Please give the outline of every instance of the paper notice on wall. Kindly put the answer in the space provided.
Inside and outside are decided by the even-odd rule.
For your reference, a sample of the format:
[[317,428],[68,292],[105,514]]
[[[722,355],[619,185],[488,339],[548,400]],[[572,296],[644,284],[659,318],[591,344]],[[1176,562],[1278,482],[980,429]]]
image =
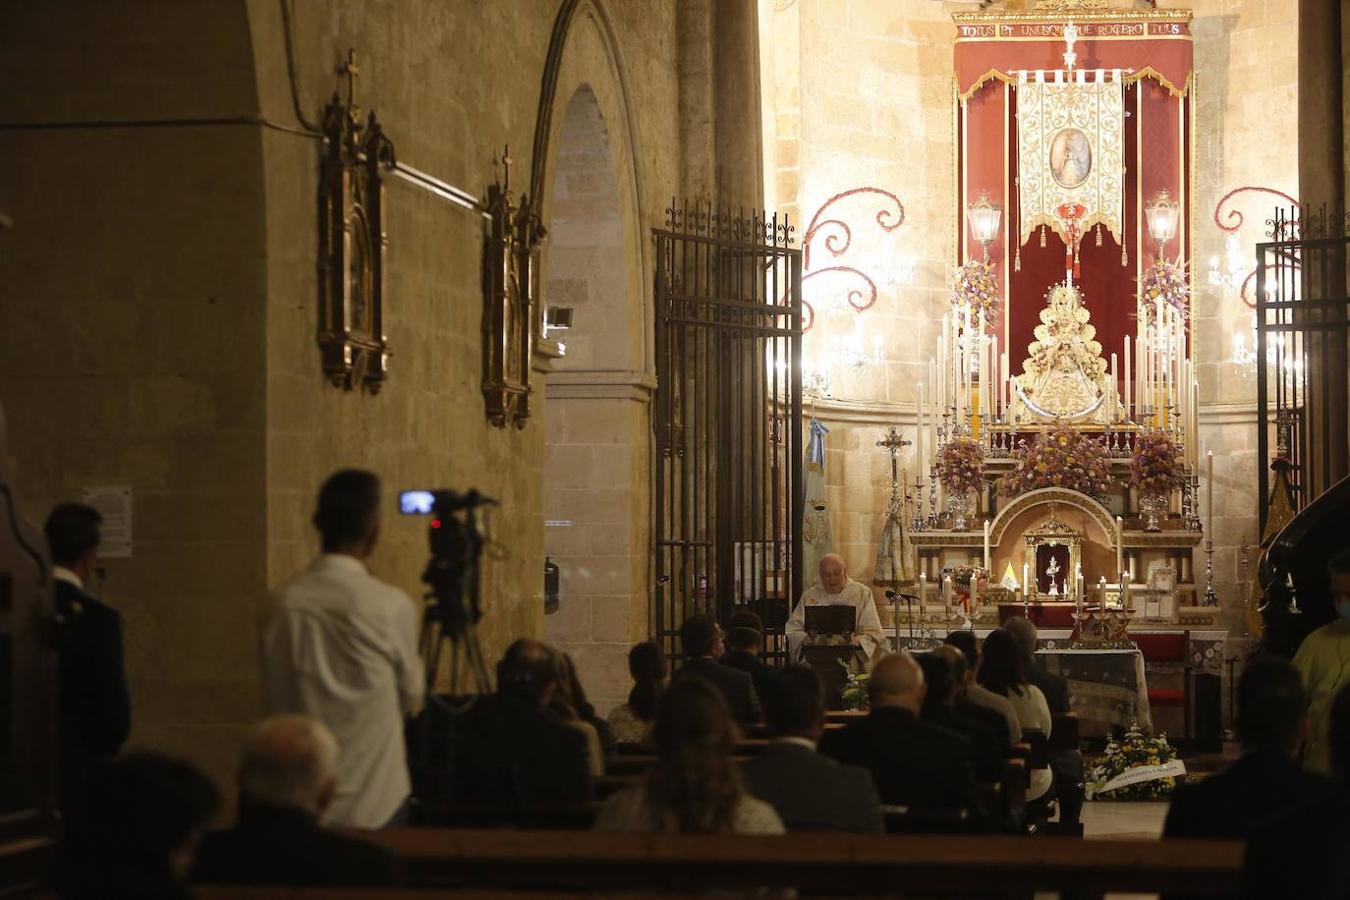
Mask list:
[[99,552],[100,558],[128,558],[132,557],[133,535],[133,519],[132,488],[128,486],[87,487],[83,492],[82,499],[84,503],[98,511],[102,517]]

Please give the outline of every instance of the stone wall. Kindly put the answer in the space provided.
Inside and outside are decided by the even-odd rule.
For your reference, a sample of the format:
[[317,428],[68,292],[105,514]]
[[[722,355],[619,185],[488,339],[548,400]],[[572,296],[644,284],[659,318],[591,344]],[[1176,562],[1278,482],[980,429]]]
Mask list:
[[[310,5],[249,0],[235,3],[75,3],[11,14],[0,43],[15,88],[0,99],[0,121],[53,124],[0,134],[0,164],[20,176],[0,182],[0,208],[16,219],[0,250],[7,299],[0,306],[0,396],[9,414],[27,514],[40,521],[50,505],[88,485],[129,484],[135,489],[137,538],[133,559],[109,561],[108,597],[124,614],[134,708],[133,744],[182,752],[228,783],[243,726],[258,716],[256,624],[268,590],[305,566],[318,548],[309,521],[316,487],[336,467],[354,465],[378,471],[389,494],[404,487],[475,487],[499,499],[484,576],[483,645],[489,665],[517,635],[543,635],[544,468],[547,434],[608,440],[587,418],[552,415],[540,376],[534,416],[522,431],[489,428],[480,391],[482,218],[398,179],[387,186],[389,269],[385,328],[393,353],[388,384],[377,396],[335,389],[323,378],[317,346],[316,200],[319,142],[305,134],[340,81],[334,69],[353,47],[359,68],[358,103],[376,111],[401,161],[480,197],[502,173],[498,158],[509,143],[517,192],[527,185],[542,71],[558,2],[474,4],[357,0]],[[584,83],[594,91],[606,121],[621,201],[625,273],[614,307],[628,313],[626,382],[635,386],[619,428],[629,445],[629,504],[584,509],[611,517],[628,559],[645,558],[646,397],[650,390],[649,235],[686,170],[717,173],[716,152],[741,159],[758,138],[757,121],[722,123],[716,144],[683,146],[687,129],[718,125],[718,111],[682,102],[676,5],[668,0],[580,3],[559,72],[553,148],[566,103]],[[578,653],[596,696],[617,698],[628,690],[618,648],[645,633],[645,568],[627,564],[601,593],[627,598],[590,637],[610,642],[604,653]],[[399,517],[388,504],[372,571],[417,597],[426,556],[425,521]],[[703,37],[734,57],[728,37],[705,27]],[[282,10],[294,19],[290,65]],[[169,120],[202,118],[229,120],[209,127]],[[595,470],[616,483],[610,460]],[[98,120],[100,127],[52,127]]]

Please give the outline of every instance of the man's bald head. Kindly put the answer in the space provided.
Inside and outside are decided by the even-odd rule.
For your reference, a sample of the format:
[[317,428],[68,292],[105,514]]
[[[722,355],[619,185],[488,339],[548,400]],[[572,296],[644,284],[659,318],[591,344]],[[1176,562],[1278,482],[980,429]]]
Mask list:
[[302,715],[282,715],[266,719],[255,727],[244,748],[238,776],[241,795],[245,803],[298,808],[319,816],[331,799],[335,785],[339,746],[331,731],[318,720]]
[[965,654],[955,646],[945,644],[937,647],[931,652],[945,660],[951,668],[955,680],[958,685],[964,685],[967,678],[968,666]]
[[549,701],[558,684],[559,668],[554,652],[548,645],[533,639],[523,638],[515,641],[507,649],[497,667],[498,693],[532,702],[542,706]]
[[872,707],[899,707],[908,709],[917,715],[922,705],[925,694],[924,676],[921,668],[913,657],[906,651],[885,656],[874,665],[868,683],[869,702]]
[[831,553],[821,558],[818,570],[821,585],[829,594],[838,594],[847,583],[848,579],[846,564],[841,556]]

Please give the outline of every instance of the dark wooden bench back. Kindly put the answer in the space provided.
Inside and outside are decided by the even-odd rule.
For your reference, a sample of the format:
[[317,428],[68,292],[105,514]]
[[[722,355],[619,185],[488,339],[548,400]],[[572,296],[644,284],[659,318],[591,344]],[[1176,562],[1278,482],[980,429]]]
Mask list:
[[561,896],[570,891],[672,891],[691,894],[719,888],[789,887],[839,896],[937,892],[976,892],[983,896],[1008,896],[1027,891],[1075,891],[1075,896],[1098,897],[1106,892],[1175,893],[1209,897],[1233,895],[1239,888],[1243,846],[1239,841],[1088,841],[1057,837],[801,834],[772,837],[713,835],[646,835],[585,832],[475,831],[394,829],[362,835],[400,854],[415,887],[544,891]]

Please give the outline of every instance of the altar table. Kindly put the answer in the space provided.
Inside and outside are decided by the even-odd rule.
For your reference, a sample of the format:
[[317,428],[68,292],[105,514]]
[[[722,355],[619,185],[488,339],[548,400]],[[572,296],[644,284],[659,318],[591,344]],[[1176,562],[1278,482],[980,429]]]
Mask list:
[[[1083,729],[1085,734],[1104,733],[1108,726],[1128,728],[1136,723],[1146,733],[1152,733],[1152,722],[1143,655],[1138,649],[1068,649],[1068,632],[1046,630],[1039,636],[1037,656],[1049,671],[1068,679],[1072,697],[1071,708],[1083,723],[1098,723],[1100,727]],[[899,649],[922,648],[922,640],[902,633],[896,642]],[[977,629],[975,633],[982,640],[991,629]]]

